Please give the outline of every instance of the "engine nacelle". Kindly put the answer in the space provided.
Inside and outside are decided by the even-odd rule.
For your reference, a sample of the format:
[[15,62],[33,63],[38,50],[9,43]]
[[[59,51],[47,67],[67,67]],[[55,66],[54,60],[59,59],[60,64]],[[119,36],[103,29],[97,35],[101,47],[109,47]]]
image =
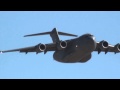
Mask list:
[[38,44],[36,47],[36,51],[37,53],[43,51],[47,50],[46,49],[46,45],[44,44]]
[[67,42],[66,41],[62,41],[57,44],[57,48],[58,50],[62,50],[66,48],[67,46]]
[[108,48],[109,45],[108,42],[103,40],[103,42],[102,40],[99,44],[99,48],[103,50],[104,49]]
[[116,47],[114,47],[116,52],[120,52],[120,44],[119,43],[114,46]]

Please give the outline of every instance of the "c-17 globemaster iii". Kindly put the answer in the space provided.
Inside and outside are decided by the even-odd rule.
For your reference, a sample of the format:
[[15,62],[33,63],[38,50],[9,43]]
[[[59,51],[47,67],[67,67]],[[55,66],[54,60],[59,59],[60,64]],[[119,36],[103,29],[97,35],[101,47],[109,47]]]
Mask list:
[[[77,37],[77,35],[61,32],[57,31],[56,28],[53,28],[53,30],[49,32],[39,33],[35,34],[25,35],[24,37],[32,36],[43,35],[49,34],[51,37],[53,42],[52,43],[44,44],[40,43],[34,46],[22,48],[10,50],[1,51],[1,53],[11,52],[18,51],[22,53],[23,52],[27,54],[29,52],[36,52],[36,54],[43,52],[44,52],[45,55],[48,51],[55,51],[53,55],[53,58],[57,61],[67,63],[72,63],[79,62],[83,63],[86,62],[91,59],[91,54],[93,51],[97,51],[99,55],[100,51],[105,52],[105,54],[108,52],[114,52],[115,54],[120,52],[120,45],[119,43],[113,46],[109,44],[108,43],[107,41],[103,40],[99,42],[96,41],[94,36],[93,35],[88,33],[86,34],[80,35],[82,36]],[[72,36],[77,38],[62,41],[62,40],[59,39],[59,35]]]

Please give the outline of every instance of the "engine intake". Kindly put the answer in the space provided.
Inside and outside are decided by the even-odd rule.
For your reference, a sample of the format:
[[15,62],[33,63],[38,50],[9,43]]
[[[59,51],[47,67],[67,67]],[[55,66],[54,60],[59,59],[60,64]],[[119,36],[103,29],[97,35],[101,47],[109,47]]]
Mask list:
[[57,48],[58,50],[62,50],[66,48],[67,46],[67,42],[65,41],[61,41],[61,42],[57,44]]
[[115,50],[116,52],[120,52],[120,44],[119,43],[115,45]]
[[104,49],[108,48],[108,44],[109,46],[108,42],[103,40],[103,42],[102,40],[99,44],[100,49]]
[[38,52],[45,51],[46,47],[46,45],[44,44],[38,44],[36,48],[36,52]]

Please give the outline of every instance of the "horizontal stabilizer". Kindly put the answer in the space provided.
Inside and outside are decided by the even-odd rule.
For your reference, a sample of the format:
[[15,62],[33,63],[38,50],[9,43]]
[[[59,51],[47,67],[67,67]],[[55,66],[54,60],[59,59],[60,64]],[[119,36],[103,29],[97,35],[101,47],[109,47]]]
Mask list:
[[[57,31],[55,27],[52,31],[48,32],[39,33],[26,35],[24,37],[32,36],[36,36],[41,35],[51,34],[55,31]],[[58,32],[59,35],[70,36],[78,37],[77,36],[77,35],[66,33],[62,32]]]
[[58,32],[59,35],[70,36],[78,37],[77,36],[77,35],[66,33],[62,32]]
[[25,37],[32,36],[43,35],[50,34],[50,32],[44,32],[43,33],[39,33],[27,35],[23,36]]

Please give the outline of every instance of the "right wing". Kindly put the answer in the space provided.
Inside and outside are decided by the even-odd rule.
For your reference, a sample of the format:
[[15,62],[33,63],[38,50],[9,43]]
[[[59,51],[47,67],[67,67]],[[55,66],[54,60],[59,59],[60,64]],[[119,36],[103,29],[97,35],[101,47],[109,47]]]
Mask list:
[[46,53],[48,51],[52,51],[56,50],[56,45],[53,43],[49,44],[39,44],[34,46],[22,48],[15,49],[9,50],[1,51],[1,53],[12,52],[18,51],[21,52],[25,52],[27,54],[29,52],[34,52],[38,53],[42,52]]
[[36,52],[37,53],[44,52],[44,55],[47,51],[51,51],[62,50],[66,48],[70,41],[71,40],[65,40],[67,41],[62,41],[54,43],[45,44],[41,44],[41,43],[37,45],[29,47],[21,48],[9,50],[1,51],[1,53],[12,52],[18,51],[21,52],[28,54],[26,53],[30,52]]

